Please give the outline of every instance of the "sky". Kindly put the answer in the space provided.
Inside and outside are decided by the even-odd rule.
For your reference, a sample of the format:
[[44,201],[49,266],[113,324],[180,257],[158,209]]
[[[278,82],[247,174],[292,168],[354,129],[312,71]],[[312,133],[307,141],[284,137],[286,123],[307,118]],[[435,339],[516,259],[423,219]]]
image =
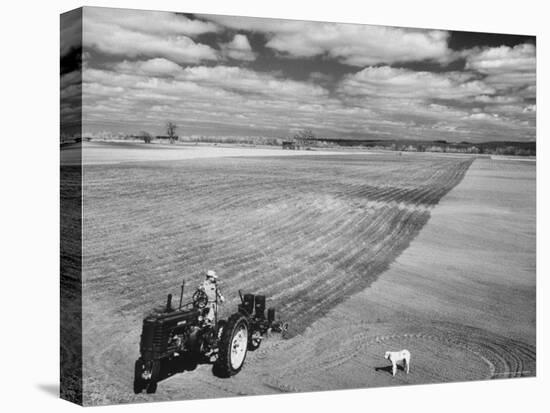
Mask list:
[[[222,16],[86,7],[83,12],[82,37],[82,109],[84,133],[137,133],[144,130],[154,134],[164,134],[167,120],[176,123],[179,135],[288,137],[302,129],[311,129],[319,138],[412,139],[480,142],[497,140],[534,141],[536,126],[536,38],[527,36],[447,31],[442,30]],[[68,45],[61,53],[67,55],[75,52]],[[70,71],[61,76],[75,76]]]

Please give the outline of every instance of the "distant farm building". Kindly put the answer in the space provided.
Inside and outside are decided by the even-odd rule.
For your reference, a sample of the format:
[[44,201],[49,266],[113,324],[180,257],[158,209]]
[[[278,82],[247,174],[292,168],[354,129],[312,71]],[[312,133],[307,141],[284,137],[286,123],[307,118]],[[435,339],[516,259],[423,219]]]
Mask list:
[[299,146],[295,141],[283,141],[282,144],[282,149],[296,150],[301,148]]
[[[171,140],[170,136],[159,135],[161,136],[156,136],[156,139],[161,140],[166,140],[170,141]],[[178,141],[179,137],[178,136],[174,136],[173,139],[174,141]]]

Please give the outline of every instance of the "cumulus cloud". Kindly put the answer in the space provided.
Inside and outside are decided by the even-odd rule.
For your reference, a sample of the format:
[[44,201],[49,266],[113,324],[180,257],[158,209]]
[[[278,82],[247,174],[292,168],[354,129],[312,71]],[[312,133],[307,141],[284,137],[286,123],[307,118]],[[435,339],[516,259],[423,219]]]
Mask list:
[[488,84],[489,84],[496,88],[505,92],[508,90],[508,92],[514,91],[520,89],[526,89],[530,87],[534,87],[536,83],[536,72],[512,72],[506,73],[501,73],[490,74],[483,80]]
[[498,115],[497,114],[477,113],[473,113],[468,116],[468,118],[476,120],[493,120],[498,119]]
[[536,82],[536,50],[534,45],[530,44],[521,44],[514,47],[505,46],[489,48],[476,48],[470,51],[466,59],[466,69],[476,71],[486,75],[484,81],[488,84],[500,90],[515,89],[513,90],[527,89],[527,92],[533,88]]
[[[294,129],[311,128],[321,136],[343,137],[347,136],[463,140],[485,140],[534,136],[536,117],[535,92],[535,51],[533,45],[493,48],[483,47],[453,52],[447,48],[448,32],[441,31],[245,18],[213,17],[195,19],[171,13],[120,11],[106,13],[100,9],[86,9],[89,15],[84,28],[84,43],[91,53],[83,71],[83,100],[84,126],[96,125],[103,130],[110,125],[155,131],[169,118],[178,121],[185,133],[287,136]],[[429,60],[446,63],[459,57],[466,59],[466,70],[441,72],[417,71],[391,64]],[[273,50],[266,55],[276,62],[277,71],[265,72],[264,47],[253,50],[249,41],[250,32],[262,32],[266,47]],[[306,58],[321,55],[324,61],[308,73],[294,57]],[[356,73],[345,74],[330,70],[336,61],[348,64]],[[221,44],[218,35],[196,37],[205,33],[222,33],[227,42]],[[97,61],[95,51],[100,51],[105,55]],[[207,46],[197,39],[209,38]]]
[[487,95],[481,95],[477,96],[473,99],[475,102],[479,102],[489,104],[506,104],[513,103],[521,101],[521,98],[520,98],[516,96],[501,96],[497,95],[493,96]]
[[521,89],[516,92],[518,96],[520,96],[527,99],[535,99],[536,97],[536,83],[534,83]]
[[198,35],[211,32],[217,32],[222,29],[214,23],[190,19],[183,15],[169,12],[157,11],[123,9],[92,7],[84,7],[84,20],[92,23],[103,23],[111,26],[115,26],[121,29],[159,35],[184,35],[192,37]]
[[392,125],[388,128],[391,132],[391,136],[424,139],[431,137],[440,138],[435,133],[443,134],[447,140],[459,140],[468,139],[479,140],[502,139],[509,136],[514,139],[535,136],[535,117],[533,112],[524,110],[526,106],[522,97],[499,93],[495,87],[473,72],[428,72],[383,66],[366,68],[356,73],[345,76],[337,89],[340,99],[347,104],[364,107],[377,115],[376,122],[381,125],[380,119],[404,123],[400,126]]
[[292,57],[309,57],[321,55],[326,55],[352,66],[364,66],[385,63],[403,62],[430,59],[438,61],[448,61],[452,51],[447,47],[448,32],[435,30],[420,30],[379,26],[314,22],[308,22],[240,17],[218,16],[205,16],[223,26],[235,29],[248,30],[264,33],[268,39],[266,46],[282,54]]
[[202,84],[206,84],[215,85],[221,88],[229,90],[233,90],[249,94],[257,94],[276,97],[283,96],[290,98],[295,98],[300,96],[303,98],[317,98],[325,96],[329,93],[320,86],[314,84],[276,77],[272,74],[266,73],[262,73],[251,70],[238,67],[226,66],[206,67],[208,66],[192,66],[185,68],[180,78]]
[[[333,95],[326,89],[310,82],[293,81],[272,73],[263,73],[244,68],[225,66],[194,66],[182,67],[172,62],[159,59],[152,59],[144,61],[123,62],[110,69],[86,69],[83,76],[85,124],[117,122],[121,117],[128,123],[147,129],[166,118],[179,119],[186,125],[193,125],[193,131],[203,130],[208,134],[215,130],[228,134],[258,133],[257,130],[285,135],[292,129],[308,127],[320,132],[324,136],[339,136],[358,133],[370,137],[437,139],[443,136],[447,139],[500,139],[510,133],[525,132],[534,125],[529,122],[520,129],[518,125],[532,118],[533,112],[526,113],[511,108],[497,107],[471,109],[431,102],[431,92],[408,96],[411,85],[420,88],[423,83],[415,79],[414,73],[395,72],[405,77],[385,81],[394,92],[389,96],[379,93],[369,96]],[[448,92],[458,85],[437,79],[451,96],[462,96],[463,102],[475,100],[468,93]],[[394,83],[400,83],[404,90],[391,88]],[[468,77],[456,76],[466,82]]]
[[[123,116],[126,122],[144,127],[160,119],[158,111],[151,111],[151,107],[164,107],[164,116],[176,119],[181,118],[199,128],[221,128],[228,131],[250,127],[253,118],[255,127],[265,130],[276,130],[307,125],[323,125],[328,128],[338,128],[338,119],[343,115],[329,115],[340,105],[331,98],[326,90],[316,85],[284,79],[269,73],[260,73],[237,67],[219,66],[215,67],[195,66],[178,69],[164,61],[154,60],[131,62],[127,61],[115,66],[111,70],[99,69],[87,69],[83,76],[85,125],[97,122],[115,122]],[[159,67],[175,69],[168,75],[155,75],[152,71],[158,71]],[[315,101],[315,105],[307,104]]]
[[488,94],[492,94],[495,90],[480,81],[472,79],[469,75],[457,72],[439,73],[416,71],[400,68],[394,68],[387,66],[380,67],[368,67],[354,74],[345,76],[340,85],[339,91],[344,94],[354,96],[406,98],[419,98],[456,99]]
[[218,52],[209,46],[195,42],[190,36],[207,32],[219,30],[217,26],[212,23],[189,20],[183,16],[165,12],[157,12],[94,8],[84,8],[83,42],[84,47],[96,49],[104,53],[114,55],[122,55],[126,57],[161,57],[185,63],[196,63],[206,60],[218,60]]
[[133,61],[133,62],[125,60],[114,65],[114,68],[117,72],[122,73],[141,74],[157,76],[174,76],[181,73],[183,69],[181,66],[165,58],[154,58],[144,61]]
[[491,48],[475,49],[467,58],[466,68],[476,70],[485,73],[490,73],[530,72],[534,72],[536,67],[536,56],[534,44],[522,44],[514,47],[503,46]]
[[162,58],[157,58],[141,61],[123,61],[112,66],[112,70],[87,70],[84,77],[84,82],[98,82],[116,85],[121,83],[130,85],[134,82],[149,82],[157,85],[171,81],[175,88],[181,87],[182,82],[203,87],[214,87],[218,89],[248,95],[261,95],[275,99],[281,98],[292,99],[299,97],[312,100],[328,96],[328,91],[323,87],[313,83],[296,81],[280,77],[272,73],[258,72],[249,69],[233,66],[191,66],[183,67],[169,60]]
[[248,61],[252,61],[256,59],[256,54],[254,53],[246,35],[240,34],[236,34],[233,38],[231,42],[226,43],[222,43],[220,46],[223,55],[232,59],[239,60]]
[[362,66],[401,61],[410,61],[428,59],[436,60],[445,56],[447,51],[447,33],[439,31],[421,32],[416,32],[403,29],[375,26],[341,25],[324,24],[320,25],[309,25],[304,32],[277,34],[270,39],[266,46],[283,53],[287,53],[292,56],[307,57],[326,54],[339,60],[349,65]]
[[60,41],[60,54],[62,57],[67,55],[72,49],[77,49],[81,47],[82,37],[82,17],[78,10],[73,10],[75,11],[65,13],[61,15],[61,21],[60,28],[61,32]]

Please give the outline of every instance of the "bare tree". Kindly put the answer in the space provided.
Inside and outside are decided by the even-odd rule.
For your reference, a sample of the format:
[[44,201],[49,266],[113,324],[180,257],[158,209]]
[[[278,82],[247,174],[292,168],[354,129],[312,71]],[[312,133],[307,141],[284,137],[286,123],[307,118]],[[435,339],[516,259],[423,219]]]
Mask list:
[[170,141],[170,143],[174,143],[175,140],[177,140],[176,131],[177,127],[173,122],[169,121],[168,123],[167,121],[166,131],[167,129],[167,136],[169,137]]
[[300,145],[308,145],[315,141],[317,137],[311,129],[304,129],[299,131],[293,136],[293,137],[296,142]]
[[315,140],[316,136],[311,129],[304,129],[299,131],[294,135],[294,139],[304,140],[306,141],[311,140]]
[[140,131],[138,137],[144,141],[146,143],[151,143],[152,139],[152,135],[149,132],[145,131]]

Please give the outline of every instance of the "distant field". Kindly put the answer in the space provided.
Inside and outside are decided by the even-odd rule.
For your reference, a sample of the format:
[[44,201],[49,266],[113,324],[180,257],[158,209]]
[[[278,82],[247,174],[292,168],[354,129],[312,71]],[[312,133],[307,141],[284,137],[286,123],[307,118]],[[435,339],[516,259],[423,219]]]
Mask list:
[[189,159],[197,159],[217,157],[240,156],[256,156],[260,157],[285,156],[331,155],[342,154],[342,149],[306,151],[284,150],[279,146],[249,146],[227,144],[189,143],[166,144],[160,143],[146,144],[142,142],[131,142],[109,141],[107,142],[85,142],[81,144],[63,146],[62,152],[62,159],[65,164],[77,164],[81,162],[85,165],[123,163],[129,162],[174,161]]
[[203,269],[213,268],[219,272],[225,294],[232,302],[224,308],[233,308],[239,289],[266,294],[284,319],[291,320],[292,333],[298,333],[349,295],[367,286],[405,249],[429,218],[431,208],[460,180],[472,161],[430,157],[399,157],[392,154],[379,156],[325,156],[254,158],[224,158],[151,163],[87,166],[84,172],[84,275],[88,297],[115,298],[121,307],[112,310],[143,313],[162,300],[167,292],[176,292],[181,279],[185,277],[191,289],[198,283]]

